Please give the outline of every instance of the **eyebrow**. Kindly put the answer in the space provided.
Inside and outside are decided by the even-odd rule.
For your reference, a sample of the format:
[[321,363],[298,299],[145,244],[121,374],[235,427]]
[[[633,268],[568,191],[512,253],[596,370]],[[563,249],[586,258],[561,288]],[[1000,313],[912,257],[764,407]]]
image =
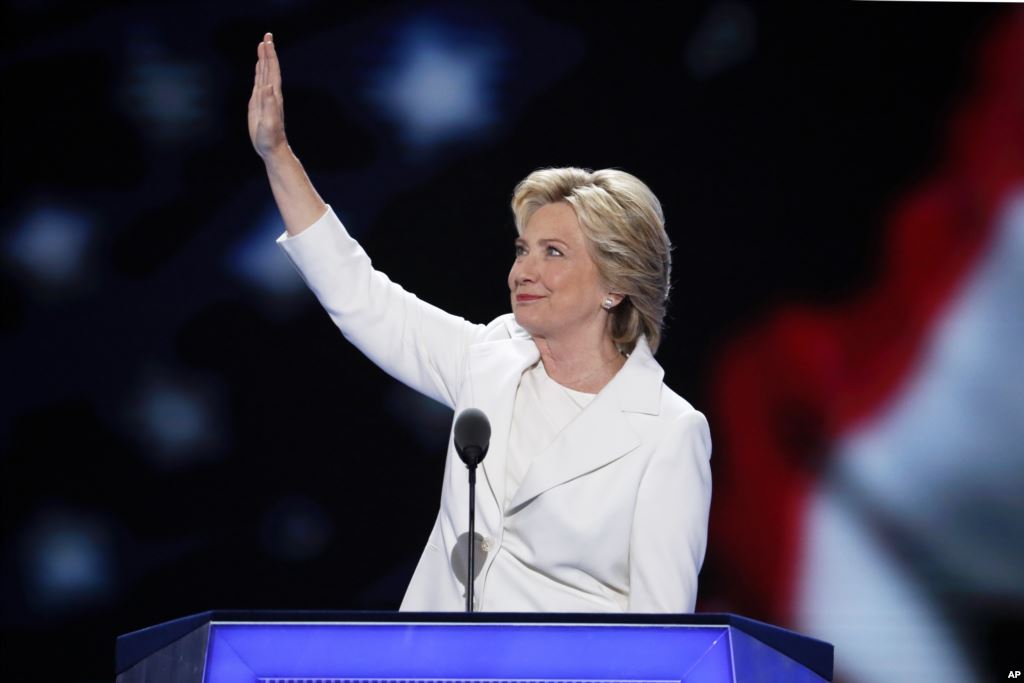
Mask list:
[[[555,238],[546,238],[538,240],[538,244],[542,246],[550,244],[555,243],[568,247],[568,243],[562,240]],[[514,244],[519,245],[528,245],[527,241],[523,237],[519,237],[515,239]]]

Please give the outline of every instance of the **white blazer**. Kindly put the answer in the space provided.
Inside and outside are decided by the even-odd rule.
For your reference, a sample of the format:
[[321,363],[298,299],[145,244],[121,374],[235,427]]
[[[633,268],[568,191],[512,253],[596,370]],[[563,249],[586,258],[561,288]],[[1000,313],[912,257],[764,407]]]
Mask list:
[[[507,313],[487,325],[473,324],[422,301],[374,269],[369,258],[328,206],[326,214],[297,236],[281,235],[277,240],[344,336],[391,376],[459,412],[470,407],[480,408],[489,418],[493,436],[477,482],[476,521],[476,608],[481,611],[572,612],[693,612],[699,571],[705,554],[711,487],[709,430],[704,416],[662,383],[663,373],[643,337],[618,373],[542,454],[536,454],[507,512],[503,512],[506,454],[514,400],[521,373],[540,358],[531,336]],[[464,610],[468,515],[467,470],[457,455],[450,434],[439,514],[401,605],[403,611],[460,611]]]

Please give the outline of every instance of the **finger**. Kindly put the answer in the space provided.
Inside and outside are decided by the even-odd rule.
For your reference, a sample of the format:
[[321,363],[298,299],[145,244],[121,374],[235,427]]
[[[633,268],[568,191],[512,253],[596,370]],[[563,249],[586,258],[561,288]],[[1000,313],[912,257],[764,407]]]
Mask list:
[[279,90],[281,85],[281,75],[279,62],[276,53],[276,49],[273,42],[267,42],[267,53],[268,61],[267,65],[269,82]]
[[269,55],[269,50],[268,45],[272,42],[273,37],[271,32],[266,32],[263,37],[261,44],[263,68],[262,85],[270,84]]
[[262,85],[263,70],[265,65],[265,61],[263,58],[263,42],[258,43],[257,52],[258,59],[256,65],[256,79],[255,83],[257,86]]
[[267,84],[267,69],[266,46],[266,42],[261,42],[259,48],[258,47],[260,57],[258,65],[259,65],[259,83],[261,87]]
[[273,86],[267,85],[262,91],[262,109],[261,116],[269,120],[275,119],[279,116],[280,106]]

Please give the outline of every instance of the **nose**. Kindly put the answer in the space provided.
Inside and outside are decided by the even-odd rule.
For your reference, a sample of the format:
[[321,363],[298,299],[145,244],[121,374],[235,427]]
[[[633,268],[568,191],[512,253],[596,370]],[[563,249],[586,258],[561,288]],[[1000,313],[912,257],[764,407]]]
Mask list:
[[511,288],[515,289],[523,285],[536,282],[536,271],[529,255],[515,259],[510,273],[509,282]]

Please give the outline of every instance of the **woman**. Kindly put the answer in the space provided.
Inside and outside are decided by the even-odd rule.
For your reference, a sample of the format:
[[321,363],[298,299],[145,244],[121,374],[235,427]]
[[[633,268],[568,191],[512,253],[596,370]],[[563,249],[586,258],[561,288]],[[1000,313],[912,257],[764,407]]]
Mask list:
[[[508,277],[513,312],[478,326],[420,301],[378,271],[314,189],[285,138],[279,64],[269,32],[259,47],[255,83],[248,111],[252,144],[265,163],[271,187],[287,229],[277,240],[345,337],[390,375],[459,412],[468,407],[480,408],[491,419],[492,437],[477,493],[475,596],[480,611],[621,612],[688,612],[694,610],[698,573],[704,556],[710,498],[710,439],[705,417],[662,383],[663,371],[651,355],[658,346],[669,286],[670,248],[658,201],[644,184],[629,174],[614,170],[548,169],[533,173],[517,186],[512,203],[518,231],[515,260]],[[439,514],[402,603],[401,610],[462,611],[465,602],[469,483],[450,439]]]

